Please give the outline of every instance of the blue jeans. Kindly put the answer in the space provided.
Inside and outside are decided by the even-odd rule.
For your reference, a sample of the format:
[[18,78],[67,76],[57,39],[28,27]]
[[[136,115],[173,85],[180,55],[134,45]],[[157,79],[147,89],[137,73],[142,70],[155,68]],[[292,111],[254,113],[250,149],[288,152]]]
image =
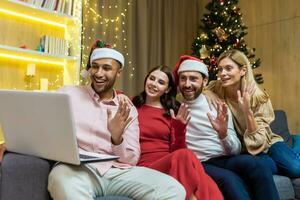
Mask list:
[[[204,167],[206,172],[212,177],[219,187],[226,200],[248,200],[252,199],[259,200],[279,200],[279,196],[273,179],[271,170],[265,164],[260,157],[250,155],[246,154],[242,154],[242,155],[218,157],[219,158],[214,158],[202,163]],[[252,196],[249,195],[247,188],[252,192]]]
[[279,174],[294,178],[296,177],[300,177],[300,155],[297,153],[285,143],[283,142],[277,142],[271,146],[268,151],[268,155],[274,160],[277,166]]
[[257,155],[257,157],[258,155],[265,164],[265,166],[268,166],[272,173],[273,174],[278,174],[278,169],[276,164],[274,160],[266,153],[261,153]]

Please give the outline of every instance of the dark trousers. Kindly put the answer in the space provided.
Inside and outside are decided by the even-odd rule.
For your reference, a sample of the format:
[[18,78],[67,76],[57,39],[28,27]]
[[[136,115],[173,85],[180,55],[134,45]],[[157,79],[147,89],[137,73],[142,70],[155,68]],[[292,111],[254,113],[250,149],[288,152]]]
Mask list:
[[[226,200],[247,200],[251,199],[258,200],[279,200],[279,196],[273,178],[272,173],[269,167],[265,165],[261,158],[254,156],[246,154],[241,155],[220,157],[211,159],[202,163],[204,167],[206,172],[212,177],[219,187],[224,196]],[[251,196],[250,196],[248,191],[251,191]]]

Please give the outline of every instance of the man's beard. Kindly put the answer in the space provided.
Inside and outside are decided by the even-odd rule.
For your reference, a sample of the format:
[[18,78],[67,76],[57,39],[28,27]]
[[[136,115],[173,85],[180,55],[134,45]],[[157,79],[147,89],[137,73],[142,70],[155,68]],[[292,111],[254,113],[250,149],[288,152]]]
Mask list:
[[96,88],[93,84],[93,81],[92,83],[92,87],[96,93],[100,96],[102,96],[102,94],[104,94],[110,91],[113,87],[116,81],[116,77],[118,76],[115,76],[114,78],[109,81],[108,82],[103,88],[98,88],[96,85]]
[[199,97],[199,96],[202,92],[204,87],[203,84],[198,90],[194,92],[194,95],[190,97],[191,96],[186,96],[182,90],[180,88],[180,91],[182,95],[186,101],[190,101],[194,100]]

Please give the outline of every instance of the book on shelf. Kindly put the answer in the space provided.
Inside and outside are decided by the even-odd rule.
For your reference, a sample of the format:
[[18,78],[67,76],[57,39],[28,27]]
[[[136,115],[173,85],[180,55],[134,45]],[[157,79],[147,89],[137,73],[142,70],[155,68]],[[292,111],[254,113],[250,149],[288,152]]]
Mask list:
[[24,2],[28,4],[33,5],[39,8],[42,8],[47,9],[51,11],[56,11],[56,12],[72,16],[73,15],[74,1],[76,0],[19,0],[20,2]]
[[40,44],[42,47],[44,53],[60,55],[69,56],[68,49],[68,41],[63,38],[54,37],[46,35],[43,35],[40,40]]

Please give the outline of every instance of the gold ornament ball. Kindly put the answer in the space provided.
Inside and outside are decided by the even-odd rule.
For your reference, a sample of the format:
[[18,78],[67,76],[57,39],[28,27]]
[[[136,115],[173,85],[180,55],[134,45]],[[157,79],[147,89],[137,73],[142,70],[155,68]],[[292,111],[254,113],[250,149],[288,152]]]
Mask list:
[[215,49],[219,49],[221,46],[218,44],[216,44],[212,47]]
[[208,35],[206,33],[202,33],[200,36],[200,40],[203,41],[207,40],[208,39]]

